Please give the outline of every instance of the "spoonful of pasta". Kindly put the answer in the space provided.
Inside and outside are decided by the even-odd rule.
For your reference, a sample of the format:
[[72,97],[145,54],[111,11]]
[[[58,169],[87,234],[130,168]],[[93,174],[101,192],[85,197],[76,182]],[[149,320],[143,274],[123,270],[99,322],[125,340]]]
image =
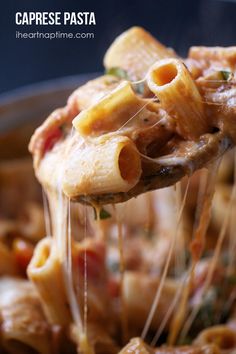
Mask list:
[[[229,149],[233,147],[236,141],[236,86],[234,78],[236,59],[236,48],[211,48],[193,47],[190,51],[189,57],[185,60],[178,58],[174,52],[164,47],[142,29],[135,28],[128,31],[111,46],[105,57],[105,64],[108,70],[108,74],[87,83],[72,94],[66,106],[54,112],[35,133],[30,142],[30,150],[33,154],[36,174],[43,186],[48,189],[61,188],[65,195],[74,201],[95,204],[105,204],[123,202],[142,193],[174,184],[186,175],[190,175],[196,170],[206,166],[221,156]],[[146,54],[143,60],[137,62],[137,57],[143,50]],[[135,44],[128,48],[130,37]]]

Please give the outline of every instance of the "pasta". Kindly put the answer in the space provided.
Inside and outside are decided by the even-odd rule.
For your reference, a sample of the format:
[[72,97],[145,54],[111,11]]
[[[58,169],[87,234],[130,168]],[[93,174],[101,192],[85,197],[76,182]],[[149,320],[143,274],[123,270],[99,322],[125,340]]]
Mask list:
[[[63,187],[65,194],[71,197],[78,195],[83,191],[87,194],[91,193],[96,194],[101,192],[105,193],[111,190],[115,193],[120,192],[126,192],[137,183],[141,173],[141,166],[140,157],[134,144],[126,137],[118,136],[120,137],[108,139],[108,138],[101,139],[95,143],[95,147],[88,144],[85,148],[82,143],[80,151],[77,149],[71,153],[70,164],[74,165],[74,170],[69,166],[65,166],[66,172],[63,181]],[[81,172],[80,177],[77,173],[78,166]],[[92,164],[88,161],[93,161],[93,164]],[[101,156],[103,156],[103,160],[101,160]]]
[[[73,121],[73,125],[75,129],[79,131],[82,136],[86,136],[90,135],[94,136],[106,133],[107,132],[119,129],[122,125],[126,123],[128,119],[138,112],[145,104],[145,102],[138,98],[135,94],[132,88],[130,83],[124,81],[112,92],[99,101],[99,102],[86,110],[83,110]],[[117,106],[121,106],[119,110],[117,110]]]
[[160,348],[156,350],[146,345],[140,340],[135,338],[127,346],[119,353],[122,354],[135,353],[135,352],[139,353],[148,354],[157,354],[161,353],[165,354],[174,353],[186,353],[195,354],[214,353],[218,353],[218,351],[217,347],[212,345],[190,347],[186,346],[175,348],[170,347],[166,347]]
[[50,239],[46,238],[41,241],[37,246],[33,257],[29,265],[28,272],[29,279],[34,283],[42,301],[43,306],[48,319],[51,324],[57,324],[64,326],[71,322],[71,315],[69,311],[64,288],[62,270],[60,264],[60,259],[56,256],[51,248],[51,244]]
[[[236,299],[235,220],[234,216],[236,195],[234,146],[236,142],[235,112],[236,92],[234,76],[236,70],[235,47],[225,48],[192,47],[186,59],[181,58],[171,49],[167,48],[142,28],[134,27],[119,36],[109,48],[104,59],[106,74],[87,83],[72,93],[65,106],[54,111],[34,133],[29,144],[36,176],[43,188],[43,210],[35,183],[31,182],[32,172],[28,160],[0,163],[0,178],[4,187],[0,191],[0,351],[5,353],[76,354],[113,354],[117,353],[156,354],[222,354],[235,352],[236,338],[235,319]],[[25,199],[18,197],[27,189],[27,185],[31,185]],[[16,207],[11,205],[16,198]],[[12,186],[12,193],[6,194]]]
[[160,61],[159,61],[150,68],[147,77],[147,82],[150,89],[160,100],[163,107],[168,113],[176,119],[180,134],[190,138],[196,138],[209,130],[208,124],[204,115],[204,108],[201,97],[196,85],[191,77],[191,75],[185,65],[179,59],[165,59]]
[[[137,333],[139,333],[143,326],[147,317],[153,301],[156,290],[161,281],[156,277],[151,277],[144,274],[137,273],[133,272],[126,272],[125,274],[123,288],[123,297],[127,314],[128,320],[131,326],[132,327],[138,329]],[[173,281],[168,279],[165,283],[163,290],[162,295],[159,306],[153,318],[150,328],[154,329],[158,327],[162,322],[164,317],[170,306],[171,302],[175,295],[177,291],[177,284]]]
[[[145,45],[152,54],[142,82],[128,81],[129,77],[119,76],[112,81],[112,75],[108,75],[92,81],[76,91],[69,99],[66,107],[56,112],[37,130],[30,143],[30,149],[33,153],[37,176],[42,183],[51,189],[55,188],[58,172],[56,162],[57,158],[53,159],[52,155],[63,155],[66,162],[64,168],[63,192],[71,199],[101,204],[124,201],[146,191],[167,186],[176,182],[184,176],[190,174],[221,155],[233,146],[236,134],[231,122],[235,112],[231,104],[235,89],[227,86],[227,80],[221,80],[221,85],[214,95],[209,92],[205,82],[215,82],[226,64],[218,57],[206,68],[205,61],[198,60],[197,75],[194,64],[198,59],[191,56],[185,61],[177,58],[168,50],[158,43],[154,44],[152,37],[141,29],[133,28],[118,39],[109,50],[105,58],[106,65],[110,66],[117,51],[128,66],[119,66],[132,76],[132,70],[128,60],[141,48],[133,46],[134,52],[131,56],[123,55],[129,41],[143,45],[143,37],[147,38]],[[129,138],[142,156],[129,158],[134,162],[139,160],[140,168],[133,166],[134,182],[115,188],[117,175],[116,164],[112,167],[114,184],[109,182],[104,190],[104,183],[96,182],[104,178],[102,169],[97,168],[96,173],[98,180],[94,179],[92,185],[97,187],[91,188],[91,174],[95,169],[85,167],[81,177],[81,164],[85,153],[91,156],[90,159],[97,163],[96,155],[101,146],[100,155],[106,154],[105,149],[109,140],[117,141],[118,137]],[[227,106],[227,110],[221,111],[214,103],[219,99]],[[216,60],[221,61],[222,70],[213,71]],[[75,129],[71,135],[68,131],[72,120]],[[77,162],[76,148],[82,158]],[[63,133],[58,134],[61,129],[63,123]],[[224,49],[221,53],[229,53]],[[133,67],[138,68],[134,61]]]
[[107,69],[117,67],[126,70],[129,74],[132,80],[139,80],[143,79],[149,67],[157,60],[169,57],[175,56],[174,51],[166,47],[159,42],[146,31],[139,27],[133,27],[118,37],[111,46],[108,50],[104,58],[104,64]]
[[216,344],[221,350],[230,351],[234,350],[235,348],[236,343],[235,332],[231,329],[226,326],[217,326],[210,328],[206,329],[199,334],[195,341],[196,344],[201,345],[212,344]]
[[15,278],[7,278],[3,277],[0,282],[0,312],[2,321],[1,330],[1,339],[4,348],[11,353],[23,354],[35,352],[35,353],[50,354],[50,330],[41,308],[39,299],[36,294],[32,286],[28,281]]

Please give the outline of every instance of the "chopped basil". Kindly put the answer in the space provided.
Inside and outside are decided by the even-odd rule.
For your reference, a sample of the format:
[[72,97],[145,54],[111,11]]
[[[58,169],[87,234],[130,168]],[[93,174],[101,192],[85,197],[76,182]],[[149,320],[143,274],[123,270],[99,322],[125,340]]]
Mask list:
[[236,285],[236,276],[234,275],[230,275],[232,276],[227,277],[227,279],[226,279],[230,285]]
[[128,75],[127,71],[121,68],[117,67],[114,67],[110,68],[106,70],[106,74],[109,75],[115,76],[122,79],[128,79]]
[[111,217],[111,215],[108,211],[103,208],[100,210],[100,219],[106,219]]
[[143,81],[133,84],[134,89],[136,93],[141,94],[141,95],[144,94],[145,85],[144,81]]
[[60,124],[59,128],[63,135],[64,134],[66,133],[66,123],[65,123],[61,125]]
[[223,79],[224,80],[228,81],[229,80],[231,79],[232,75],[231,71],[225,70],[221,70],[220,72]]
[[[108,211],[103,208],[100,209],[99,219],[103,220],[111,217],[111,215]],[[97,219],[97,212],[95,208],[93,208],[94,210],[94,215],[96,221]]]

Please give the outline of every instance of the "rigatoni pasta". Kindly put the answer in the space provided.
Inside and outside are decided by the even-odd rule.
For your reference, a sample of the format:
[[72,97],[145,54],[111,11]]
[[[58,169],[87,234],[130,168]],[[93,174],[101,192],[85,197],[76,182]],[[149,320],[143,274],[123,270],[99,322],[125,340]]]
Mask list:
[[39,295],[49,323],[63,326],[68,325],[71,321],[71,313],[67,301],[63,278],[63,270],[61,262],[52,247],[52,240],[49,238],[45,238],[38,243],[33,257],[28,268],[28,277],[34,285]]
[[205,60],[209,62],[209,60],[215,61],[219,65],[229,65],[229,67],[233,69],[235,68],[236,60],[236,46],[229,47],[225,48],[221,47],[208,47],[201,46],[197,47],[191,47],[189,51],[189,57],[196,60]]
[[206,329],[199,333],[198,337],[195,339],[194,343],[198,345],[204,345],[213,344],[217,345],[220,349],[221,350],[225,352],[232,352],[236,347],[236,332],[232,330],[232,329],[225,325],[217,325],[219,326],[214,326]]
[[[124,277],[123,290],[123,299],[125,306],[128,322],[129,320],[130,325],[141,330],[147,318],[157,290],[160,285],[160,278],[140,273],[132,272],[126,272]],[[178,285],[174,281],[167,279],[164,285],[163,290],[158,309],[156,310],[151,323],[150,328],[154,329],[161,325],[166,313],[170,306],[172,301],[176,294]]]
[[129,76],[131,80],[140,80],[144,78],[147,71],[150,66],[157,60],[162,59],[168,57],[174,57],[176,56],[175,52],[171,49],[167,48],[141,27],[132,27],[132,28],[123,33],[115,40],[106,53],[104,59],[104,65],[107,70],[114,68],[120,68],[126,71]]
[[[138,28],[133,28],[117,41],[107,54],[106,59],[113,56],[112,52],[121,51],[126,47],[126,41],[132,40],[142,47],[143,37],[148,38],[145,43],[152,53],[154,46],[157,53],[151,57],[157,59],[148,65],[148,71],[141,82],[130,82],[128,77],[117,77],[113,73],[90,82],[82,88],[78,89],[69,99],[67,105],[53,121],[53,116],[32,137],[30,148],[35,157],[36,174],[45,187],[51,190],[58,184],[58,175],[62,175],[63,192],[70,198],[99,204],[124,201],[143,192],[172,184],[187,174],[191,174],[215,158],[220,156],[234,144],[235,129],[231,129],[233,109],[221,111],[214,105],[214,99],[212,95],[212,105],[205,101],[208,96],[207,88],[202,85],[202,74],[204,78],[205,63],[199,62],[197,75],[192,76],[183,60],[172,57],[167,49],[153,42],[148,35]],[[119,171],[116,153],[119,149],[118,144],[116,149],[117,140],[125,137],[129,139],[129,150],[121,154],[128,156],[129,175],[132,181],[122,177],[118,182]],[[68,128],[72,119],[75,130],[70,134]],[[56,130],[64,131],[56,139],[54,135]],[[232,94],[227,90],[228,104],[232,99]],[[65,131],[61,124],[62,120],[68,125]],[[40,154],[45,156],[37,167]],[[61,157],[65,162],[62,167],[58,162]],[[48,141],[52,127],[52,142]],[[108,150],[110,155],[103,162]],[[129,59],[124,56],[124,61],[128,63]],[[107,142],[113,140],[110,148]],[[101,162],[106,167],[101,169]],[[57,118],[59,126],[55,123]],[[43,143],[45,139],[46,149]]]
[[139,338],[135,338],[130,341],[127,346],[120,351],[119,354],[128,354],[132,352],[136,353],[149,354],[188,354],[219,354],[219,350],[218,350],[217,346],[212,345],[194,346],[182,346],[174,347],[164,346],[156,349],[149,346]]
[[1,341],[4,349],[13,354],[25,354],[29,353],[46,354],[51,354],[51,336],[50,329],[42,310],[39,297],[37,295],[32,285],[26,280],[5,277],[0,280],[0,305],[1,327]]
[[191,77],[190,73],[182,61],[178,59],[165,59],[157,62],[149,69],[147,76],[147,82],[150,89],[159,99],[163,108],[176,120],[178,128],[181,134],[191,139],[195,139],[209,130],[208,125],[209,124],[204,113],[204,105],[200,94],[196,85]]
[[[235,227],[234,216],[236,188],[233,184],[233,158],[227,162],[227,173],[219,173],[223,190],[218,183],[215,202],[213,198],[219,162],[215,160],[236,143],[235,113],[236,91],[234,76],[236,70],[234,48],[194,48],[187,59],[182,59],[141,28],[135,27],[122,34],[112,45],[104,58],[107,73],[77,89],[69,98],[65,107],[55,110],[35,133],[30,143],[36,175],[43,187],[47,237],[43,225],[41,208],[32,202],[22,205],[14,221],[8,216],[0,222],[0,275],[26,277],[26,270],[30,281],[12,278],[0,278],[0,349],[15,354],[18,347],[22,353],[63,354],[106,354],[127,353],[224,354],[235,350],[235,326],[234,315],[236,306]],[[204,165],[208,168],[194,175],[190,183],[188,176]],[[126,204],[112,205],[118,202],[123,202],[142,193],[146,193]],[[177,186],[161,191],[152,191],[178,182]],[[87,204],[75,205],[76,200]]]
[[137,96],[134,92],[129,82],[124,81],[109,94],[104,97],[91,107],[82,111],[73,121],[73,125],[78,132],[83,136],[98,136],[102,134],[120,129],[128,121],[142,109],[144,109],[146,102]]
[[79,194],[93,194],[106,193],[112,190],[112,193],[125,192],[127,191],[137,184],[138,181],[141,174],[141,162],[139,154],[133,142],[128,138],[124,136],[111,136],[100,137],[99,140],[87,144],[82,142],[80,146],[71,150],[69,159],[65,166],[65,172],[63,180],[63,187],[64,193],[72,198]]

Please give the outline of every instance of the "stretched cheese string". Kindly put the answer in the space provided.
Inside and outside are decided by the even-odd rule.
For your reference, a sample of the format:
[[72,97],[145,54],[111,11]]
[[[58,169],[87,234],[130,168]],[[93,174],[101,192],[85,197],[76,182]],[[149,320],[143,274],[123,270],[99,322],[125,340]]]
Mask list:
[[182,206],[179,212],[177,219],[177,223],[174,234],[172,238],[169,250],[165,264],[162,274],[161,279],[150,310],[145,324],[142,332],[141,337],[144,340],[147,334],[149,329],[155,313],[157,309],[161,295],[167,275],[171,259],[176,243],[177,235],[182,215],[186,200],[188,188],[186,188],[184,196],[182,203]]
[[200,309],[205,295],[210,286],[217,263],[220,257],[220,253],[224,239],[225,238],[230,218],[233,203],[236,197],[236,183],[234,183],[233,189],[230,200],[228,204],[227,210],[223,221],[217,241],[213,256],[209,266],[209,270],[205,281],[203,287],[201,294],[201,298],[198,304],[195,306],[187,319],[180,335],[180,340],[184,340],[183,339],[187,334],[190,328]]
[[66,199],[67,206],[68,216],[67,236],[65,241],[66,253],[64,261],[65,265],[65,279],[68,289],[68,296],[72,314],[74,320],[76,325],[77,325],[79,330],[83,333],[84,329],[83,328],[80,311],[76,295],[74,288],[73,276],[72,257],[72,246],[71,225],[71,213],[70,200]]
[[[178,334],[178,328],[186,313],[187,309],[188,294],[189,292],[188,288],[189,286],[189,276],[188,272],[187,272],[185,281],[181,284],[181,288],[182,292],[180,293],[179,304],[177,309],[170,324],[170,330],[169,335],[167,340],[168,344],[172,345],[175,341]],[[182,246],[182,251],[180,248],[180,252],[176,252],[182,255],[184,255],[185,245],[185,241],[183,238],[183,234],[182,237],[179,238],[179,240],[184,242],[181,242],[180,247]],[[184,257],[183,262],[182,269],[184,272],[185,268],[185,264],[186,259]],[[187,189],[189,186],[190,180],[188,180],[188,182]],[[180,195],[181,191],[176,196]],[[182,186],[179,183],[180,187]]]
[[[88,287],[87,268],[87,250],[85,246],[84,255],[84,310],[83,308],[84,314],[84,332],[87,337],[87,326],[88,308]],[[84,211],[84,241],[86,240],[87,236],[87,211],[85,206]]]
[[[180,300],[182,291],[185,287],[189,275],[190,274],[186,273],[183,280],[180,281],[177,291],[163,319],[152,340],[151,345],[155,346],[157,342],[165,328],[167,323],[176,307],[178,301]],[[185,240],[183,236],[183,226],[181,221],[180,224],[178,239],[178,248],[176,256],[177,275],[181,274],[185,271],[186,263],[185,244]],[[176,196],[177,210],[181,210],[183,201],[181,187],[181,183],[176,184]],[[186,186],[185,193],[189,190],[190,180],[188,177],[188,181]]]
[[[71,213],[70,200],[62,193],[62,180],[64,171],[64,167],[62,163],[59,173],[57,183],[57,190],[56,191],[45,190],[48,198],[52,223],[52,231],[54,247],[61,263],[63,277],[64,279],[65,289],[73,320],[78,330],[79,345],[81,352],[88,354],[92,354],[93,350],[88,342],[87,333],[87,260],[85,255],[84,279],[85,283],[84,290],[84,325],[83,325],[79,306],[74,284],[73,273],[72,250],[71,219]],[[86,222],[85,224],[85,235],[86,233]],[[73,135],[73,128],[70,134]],[[47,209],[44,210],[47,216]]]
[[168,342],[171,346],[175,343],[184,321],[187,313],[188,301],[193,280],[196,266],[203,252],[205,245],[205,238],[207,229],[209,224],[211,212],[211,208],[215,187],[215,183],[217,172],[219,166],[219,162],[217,161],[210,170],[208,174],[208,178],[206,186],[202,208],[199,220],[198,225],[194,233],[193,239],[191,243],[191,247],[192,263],[190,267],[190,276],[186,285],[184,288],[180,301],[180,305],[177,310],[170,326],[170,330],[168,338]]
[[126,342],[128,338],[128,321],[127,316],[126,305],[123,296],[123,289],[124,279],[125,269],[124,250],[123,231],[122,218],[115,205],[113,205],[113,208],[116,220],[117,225],[118,237],[118,246],[120,262],[119,264],[120,280],[120,292],[121,312],[121,319],[122,339],[123,343],[127,343]]
[[48,201],[45,191],[42,189],[43,208],[44,214],[45,229],[47,237],[52,235],[51,220],[49,208]]
[[[178,233],[178,241],[176,245],[175,260],[175,275],[178,276],[184,272],[186,267],[186,254],[185,249],[186,251],[186,244],[185,246],[186,241],[185,238],[184,223],[183,216],[180,221],[180,223]],[[181,210],[182,206],[183,199],[182,196],[181,183],[177,183],[176,186],[176,200],[177,210]],[[188,180],[186,188],[188,191],[190,181],[188,177]]]
[[212,260],[209,267],[209,271],[206,278],[201,295],[201,300],[196,307],[194,307],[191,313],[187,319],[184,326],[180,336],[180,340],[184,339],[186,336],[191,326],[199,311],[203,301],[205,295],[210,286],[217,263],[220,256],[220,253],[223,241],[226,234],[227,229],[229,220],[230,211],[232,204],[232,202],[230,201],[226,216],[222,225],[220,233],[216,246]]
[[157,97],[155,96],[152,98],[147,99],[147,102],[134,114],[116,131],[119,132],[128,124],[139,114],[141,113],[150,102],[157,100]]
[[155,346],[160,337],[164,330],[176,306],[180,299],[182,291],[185,286],[189,276],[188,272],[184,277],[183,281],[180,282],[176,293],[162,321],[159,327],[156,332],[156,333],[151,342],[151,346]]
[[[63,194],[62,189],[62,179],[64,171],[64,167],[62,163],[60,176],[58,176],[58,187],[59,201],[58,210],[62,209],[59,218],[63,218],[66,219],[65,222],[66,228],[61,227],[56,236],[58,238],[58,242],[63,241],[62,248],[63,254],[64,278],[66,285],[67,294],[72,315],[75,323],[78,328],[79,332],[84,334],[84,330],[81,318],[80,310],[74,287],[73,277],[72,260],[72,250],[71,227],[71,215],[70,200]],[[72,126],[70,136],[72,137],[74,133],[74,130]],[[64,214],[66,213],[66,218],[65,218]],[[67,151],[67,145],[65,149]],[[58,219],[58,223],[60,222]]]

